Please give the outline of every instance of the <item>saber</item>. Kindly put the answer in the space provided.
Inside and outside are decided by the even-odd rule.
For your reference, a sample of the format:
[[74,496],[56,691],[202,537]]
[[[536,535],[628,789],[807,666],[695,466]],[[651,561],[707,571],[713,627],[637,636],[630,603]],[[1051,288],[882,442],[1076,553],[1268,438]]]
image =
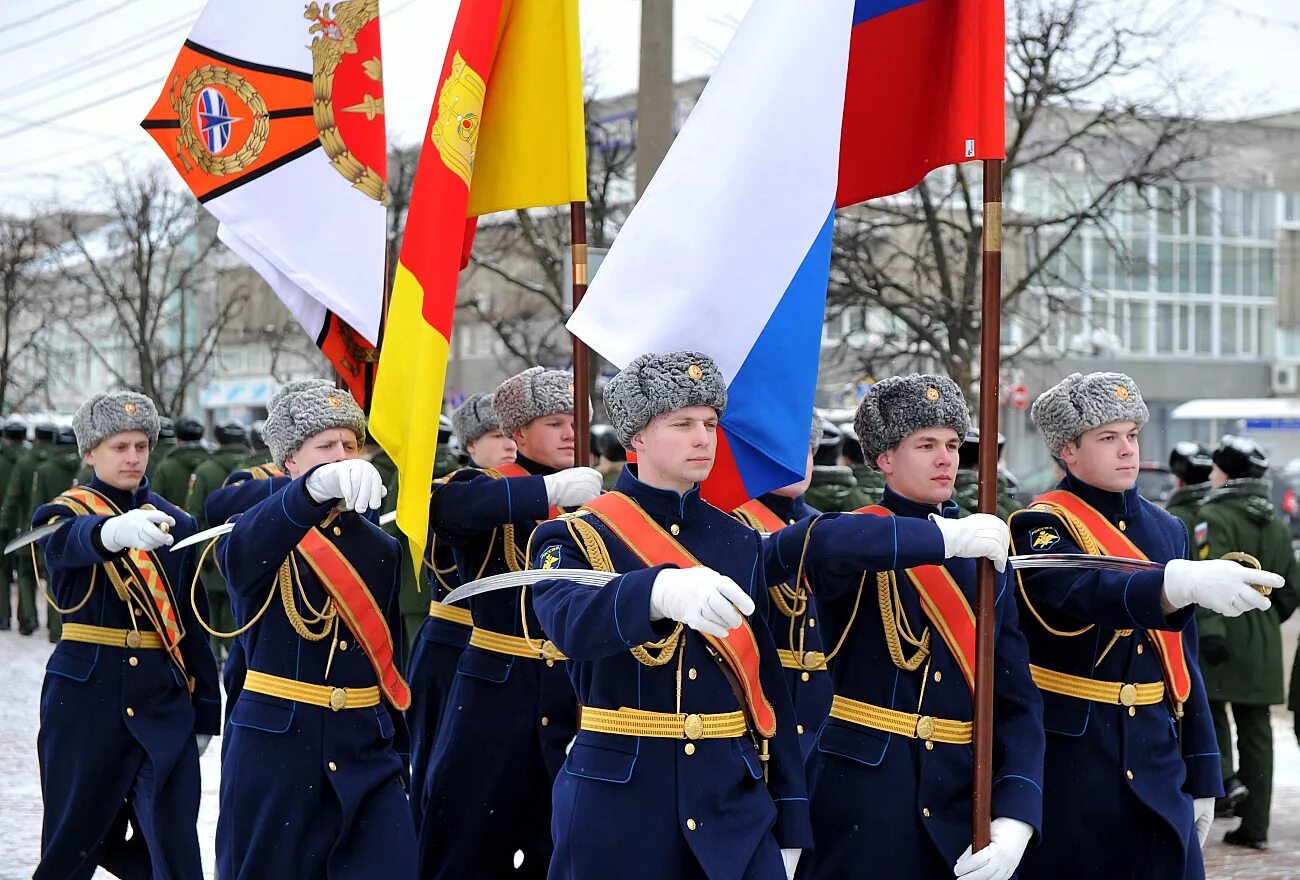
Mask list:
[[531,585],[539,581],[558,578],[595,587],[603,586],[620,575],[616,573],[600,572],[587,569],[556,569],[533,569],[516,572],[507,572],[471,581],[451,591],[440,603],[444,605],[454,604],[476,595],[499,590]]
[[56,532],[69,522],[70,518],[62,518],[57,521],[33,529],[11,540],[4,548],[3,555],[7,555],[28,545],[41,540]]
[[[230,522],[207,529],[190,536],[172,545],[169,551],[174,552],[182,549],[211,539],[215,539],[232,531],[235,526],[235,522]],[[378,523],[381,527],[395,522],[397,517],[396,510],[380,516]]]
[[[1165,569],[1163,563],[1114,556],[1060,553],[1050,554],[1012,555],[1008,560],[1011,565],[1018,569],[1065,568],[1076,569],[1100,569],[1124,572],[1138,572]],[[1261,564],[1256,558],[1246,553],[1234,551],[1221,557],[1250,568],[1261,569]],[[1273,589],[1266,585],[1251,583],[1252,587],[1265,596],[1269,596]]]

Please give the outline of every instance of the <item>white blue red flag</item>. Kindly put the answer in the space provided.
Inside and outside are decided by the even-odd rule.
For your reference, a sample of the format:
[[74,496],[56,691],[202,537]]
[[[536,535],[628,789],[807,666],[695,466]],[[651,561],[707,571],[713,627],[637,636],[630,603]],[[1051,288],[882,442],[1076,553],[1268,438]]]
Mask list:
[[641,353],[691,349],[711,355],[729,382],[729,396],[714,473],[703,489],[707,498],[724,509],[803,478],[817,376],[835,209],[912,187],[932,168],[970,159],[999,157],[1004,150],[1002,65],[1004,37],[1002,0],[819,0],[815,3],[756,0],[663,163],[625,224],[567,327],[619,368]]

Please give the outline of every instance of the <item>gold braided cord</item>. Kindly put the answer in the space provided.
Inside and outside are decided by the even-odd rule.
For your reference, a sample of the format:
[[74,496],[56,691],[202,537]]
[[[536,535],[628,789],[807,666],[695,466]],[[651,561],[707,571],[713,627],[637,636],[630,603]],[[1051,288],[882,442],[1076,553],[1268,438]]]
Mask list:
[[28,545],[31,552],[34,578],[40,591],[46,599],[50,607],[62,617],[79,611],[87,604],[93,593],[96,583],[96,576],[99,566],[92,566],[92,571],[90,584],[86,593],[82,600],[72,607],[65,609],[58,606],[41,578],[35,551],[35,541]]
[[320,641],[331,635],[334,613],[332,599],[327,599],[323,610],[312,623],[325,621],[325,625],[321,632],[313,632],[297,610],[294,598],[294,581],[297,575],[296,561],[290,567],[290,561],[294,558],[292,552],[281,565],[277,575],[280,594],[286,615],[292,627],[299,636],[308,641]]
[[[1028,509],[1054,514],[1065,525],[1076,545],[1089,555],[1100,555],[1100,546],[1096,540],[1077,519],[1064,509],[1045,504],[1035,504]],[[1074,631],[1059,630],[1050,625],[1037,609],[1030,598],[1024,586],[1022,572],[1016,572],[1019,589],[1026,606],[1040,625],[1050,634],[1061,637],[1074,637],[1082,635],[1090,631],[1094,625],[1090,624]]]
[[830,661],[840,652],[856,620],[865,586],[867,572],[863,572],[860,578],[859,586],[856,592],[852,608],[847,622],[834,648],[825,655],[825,662],[829,665]]
[[269,590],[267,598],[263,605],[248,623],[229,633],[221,632],[210,626],[199,611],[196,602],[196,590],[199,579],[199,572],[206,558],[216,544],[215,540],[209,542],[200,555],[194,577],[191,584],[190,597],[191,607],[200,626],[210,635],[221,639],[237,637],[247,631],[263,617],[277,593],[275,585]]
[[[930,630],[927,626],[919,640],[914,634],[907,619],[898,593],[897,580],[893,571],[876,573],[878,599],[885,638],[891,659],[897,667],[905,671],[915,671],[930,654],[931,636]],[[899,636],[917,651],[909,658],[904,658]]]

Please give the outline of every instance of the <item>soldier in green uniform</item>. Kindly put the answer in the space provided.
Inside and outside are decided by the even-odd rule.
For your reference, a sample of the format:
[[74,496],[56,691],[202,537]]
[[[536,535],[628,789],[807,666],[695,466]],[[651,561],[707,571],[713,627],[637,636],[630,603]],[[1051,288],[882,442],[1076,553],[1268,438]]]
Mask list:
[[[156,446],[149,456],[149,460],[146,465],[145,476],[149,480],[151,489],[157,469],[176,448],[176,438],[174,422],[170,417],[160,417],[159,438]],[[86,474],[93,474],[93,470],[87,468],[81,473]],[[89,482],[88,478],[84,482]]]
[[[41,423],[34,426],[31,447],[16,459],[0,512],[0,530],[14,537],[29,530],[33,481],[36,468],[47,457],[58,432],[58,427],[50,423]],[[36,598],[36,577],[31,551],[14,554],[14,565],[17,572],[18,599],[17,616],[19,631],[22,635],[31,635],[39,626]]]
[[[1199,508],[1194,533],[1200,559],[1217,559],[1230,552],[1244,552],[1256,558],[1263,569],[1284,576],[1287,586],[1273,593],[1271,607],[1227,619],[1202,607],[1196,611],[1200,640],[1199,658],[1216,731],[1227,800],[1242,783],[1248,792],[1234,808],[1242,821],[1239,827],[1225,834],[1224,842],[1261,850],[1267,847],[1273,768],[1273,748],[1269,706],[1283,703],[1282,662],[1280,624],[1295,610],[1300,582],[1300,566],[1292,549],[1289,530],[1272,509],[1269,483],[1264,477],[1270,460],[1253,439],[1226,435],[1212,454],[1211,486]],[[1234,773],[1231,733],[1228,721],[1229,703],[1237,734],[1238,768]]]
[[[214,428],[214,438],[219,445],[218,449],[197,465],[188,497],[188,510],[195,519],[198,530],[202,530],[219,523],[209,523],[206,518],[205,503],[210,494],[223,486],[229,476],[242,468],[250,450],[248,442],[248,428],[239,421],[224,421]],[[213,558],[209,555],[198,572],[208,598],[211,627],[220,632],[232,632],[236,627],[223,577]],[[211,636],[211,645],[214,657],[220,667],[229,653],[231,639]]]
[[[27,436],[27,429],[24,423],[14,420],[6,422],[0,430],[0,500],[2,500],[11,478],[16,461],[27,451],[23,444]],[[13,558],[6,556],[0,559],[0,626],[0,630],[8,630],[12,628],[13,607],[11,594],[16,571]],[[10,532],[0,529],[0,545],[6,544],[13,536]]]
[[594,465],[602,476],[602,486],[604,491],[611,491],[626,463],[626,453],[618,439],[614,428],[607,424],[595,424],[591,426],[592,440],[591,449],[594,455],[599,457],[599,461]]
[[262,432],[265,420],[256,420],[250,425],[249,434],[249,444],[252,450],[243,461],[244,469],[267,464],[272,462],[272,457],[265,443]]
[[815,415],[811,438],[813,460],[810,481],[803,496],[806,504],[820,512],[837,512],[852,511],[871,503],[870,497],[865,493],[859,491],[852,470],[839,463],[845,435],[839,429]]
[[[82,464],[75,434],[69,426],[58,430],[54,443],[43,460],[37,463],[33,471],[32,488],[26,519],[30,523],[36,510],[76,484],[76,476]],[[47,600],[47,627],[51,644],[58,642],[61,634],[61,617]],[[45,584],[44,559],[38,555],[37,576]]]
[[193,496],[197,471],[200,465],[212,456],[202,444],[204,428],[201,422],[191,418],[182,418],[175,421],[176,445],[164,462],[158,465],[151,486],[152,490],[191,515],[196,515]]
[[[980,448],[980,434],[978,428],[971,428],[966,434],[963,442],[959,449],[959,468],[954,481],[953,499],[961,509],[961,515],[965,516],[978,512],[978,468]],[[1022,506],[1010,495],[1007,479],[999,468],[997,479],[997,493],[996,514],[1005,521]],[[999,433],[997,437],[999,460],[1005,443],[1005,437]]]
[[851,469],[860,497],[866,498],[865,505],[878,504],[883,497],[885,484],[883,475],[866,464],[860,443],[854,433],[852,423],[837,425],[843,438],[843,442],[839,463]]
[[1183,520],[1191,534],[1200,520],[1197,512],[1197,508],[1211,488],[1208,481],[1213,463],[1209,450],[1200,444],[1192,441],[1183,441],[1176,444],[1170,453],[1169,466],[1176,479],[1176,487],[1165,505],[1166,511]]

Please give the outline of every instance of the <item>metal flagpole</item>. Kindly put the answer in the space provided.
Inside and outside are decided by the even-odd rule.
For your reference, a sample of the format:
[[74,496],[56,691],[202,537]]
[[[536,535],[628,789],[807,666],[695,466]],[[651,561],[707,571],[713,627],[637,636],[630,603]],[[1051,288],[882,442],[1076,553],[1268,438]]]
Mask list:
[[[590,424],[589,351],[585,343],[574,334],[572,338],[573,349],[575,453],[574,466],[590,466]],[[586,207],[585,202],[573,201],[570,205],[571,212],[572,272],[572,307],[576,310],[588,286],[588,273]]]
[[[979,426],[980,435],[978,511],[995,514],[997,493],[997,445],[999,405],[1001,296],[1002,184],[1003,159],[983,160],[983,233]],[[977,571],[977,619],[974,711],[973,850],[978,851],[990,844],[993,718],[994,602],[995,571],[990,561],[981,559]]]

